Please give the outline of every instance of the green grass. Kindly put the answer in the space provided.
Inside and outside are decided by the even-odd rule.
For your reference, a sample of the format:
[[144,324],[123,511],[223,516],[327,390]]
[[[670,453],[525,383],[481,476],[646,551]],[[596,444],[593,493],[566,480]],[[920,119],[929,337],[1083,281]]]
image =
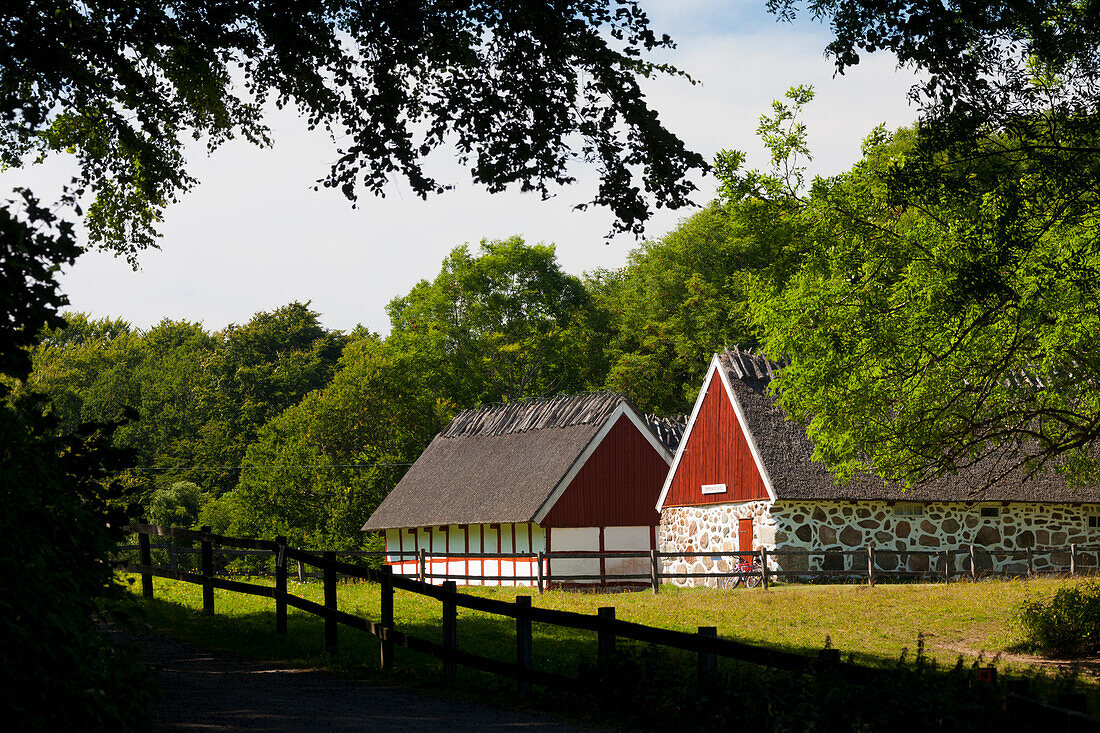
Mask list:
[[[1026,581],[938,584],[773,586],[769,591],[663,588],[658,596],[646,591],[608,594],[553,591],[540,595],[527,588],[467,588],[465,592],[510,602],[518,594],[531,595],[535,606],[594,614],[599,606],[615,606],[617,618],[675,630],[694,631],[700,626],[716,626],[720,636],[806,654],[817,654],[828,637],[845,658],[871,665],[895,666],[906,649],[911,657],[920,633],[927,652],[943,666],[952,666],[961,653],[967,665],[1018,648],[1022,638],[1013,621],[1016,608],[1027,599],[1050,594],[1069,581],[1038,579]],[[331,657],[323,654],[323,621],[290,608],[287,637],[276,637],[272,600],[215,590],[215,617],[202,617],[200,586],[155,578],[155,601],[140,601],[140,584],[130,577],[134,602],[155,630],[208,646],[284,661],[299,666],[320,667],[385,683],[446,690],[457,695],[495,692],[494,698],[511,699],[514,682],[461,668],[457,685],[442,686],[439,660],[397,648],[395,672],[378,672],[379,644],[374,638],[344,626],[339,627],[339,652]],[[574,676],[595,662],[596,641],[594,633],[534,624],[535,667]],[[458,639],[461,649],[502,660],[514,660],[514,620],[459,608]],[[441,604],[433,599],[398,590],[395,596],[395,625],[404,632],[439,642]],[[379,616],[378,587],[367,583],[343,583],[338,586],[338,608],[376,620]],[[684,678],[693,677],[696,661],[690,653],[666,651],[660,663],[681,668]],[[318,602],[323,600],[321,585],[290,583],[290,593]],[[555,708],[557,697],[539,691],[527,704]],[[1029,671],[1019,664],[1000,664],[1002,673],[1022,674]],[[620,642],[621,649],[643,653],[637,644]]]

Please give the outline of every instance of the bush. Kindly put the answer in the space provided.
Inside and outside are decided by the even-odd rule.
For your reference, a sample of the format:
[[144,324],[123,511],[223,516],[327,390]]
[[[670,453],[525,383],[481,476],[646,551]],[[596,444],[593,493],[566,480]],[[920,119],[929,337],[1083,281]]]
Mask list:
[[1024,603],[1016,612],[1016,619],[1025,636],[1025,645],[1030,649],[1047,655],[1074,658],[1092,654],[1100,650],[1100,581],[1085,581],[1060,588],[1051,597],[1042,597]]
[[109,477],[130,460],[110,447],[111,432],[89,426],[73,436],[57,437],[53,422],[41,416],[40,402],[6,402],[0,394],[0,554],[5,560],[5,574],[0,587],[0,704],[8,729],[22,731],[89,730],[132,731],[148,730],[152,690],[147,672],[128,654],[116,649],[97,625],[98,599],[112,591],[112,567],[106,560],[118,536],[106,526],[122,524],[127,507],[120,507],[120,487]]

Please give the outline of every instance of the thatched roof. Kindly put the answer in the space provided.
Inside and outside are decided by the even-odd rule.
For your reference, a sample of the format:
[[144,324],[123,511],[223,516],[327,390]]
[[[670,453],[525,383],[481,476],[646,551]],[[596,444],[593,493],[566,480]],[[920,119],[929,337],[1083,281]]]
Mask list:
[[[734,348],[717,355],[718,362],[741,407],[751,435],[776,495],[779,500],[820,499],[875,499],[916,501],[1100,502],[1100,485],[1070,488],[1062,478],[1048,472],[1029,477],[1022,468],[1009,470],[1018,461],[1007,451],[1001,456],[984,460],[962,470],[956,475],[946,476],[903,492],[900,486],[873,476],[858,477],[845,484],[838,484],[822,463],[812,460],[813,446],[800,423],[788,419],[786,414],[767,393],[767,385],[781,366],[761,356]],[[991,482],[997,476],[1005,476],[998,481]]]
[[680,430],[674,430],[670,421],[659,431],[622,395],[606,392],[591,394],[522,401],[484,407],[459,413],[436,437],[363,526],[365,532],[404,527],[532,521],[573,466],[610,418],[621,408],[634,412],[660,442],[662,430],[667,438],[679,439]]

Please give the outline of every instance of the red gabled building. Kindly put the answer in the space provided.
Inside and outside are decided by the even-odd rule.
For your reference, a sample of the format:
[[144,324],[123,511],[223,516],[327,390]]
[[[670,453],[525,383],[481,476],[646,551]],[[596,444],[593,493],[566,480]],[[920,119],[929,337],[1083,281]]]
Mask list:
[[[655,548],[659,513],[654,506],[667,473],[680,426],[643,415],[624,397],[611,392],[492,405],[460,413],[433,441],[363,526],[364,531],[384,532],[389,560],[397,572],[412,574],[419,570],[412,554],[423,550],[433,558],[431,573],[480,576],[472,584],[500,584],[500,577],[535,576],[532,552],[647,550]],[[555,576],[633,573],[639,561],[558,560],[548,570]],[[504,554],[512,557],[477,559],[443,559],[454,554]],[[512,580],[506,584],[528,584],[532,581]]]
[[1025,550],[1041,551],[1043,569],[1060,569],[1054,560],[1069,551],[1069,545],[1100,542],[1100,483],[1071,488],[1057,473],[1030,474],[1021,463],[1028,446],[1008,446],[953,473],[907,489],[867,473],[839,483],[822,462],[813,460],[814,448],[801,421],[790,420],[768,389],[781,365],[757,354],[733,348],[714,355],[656,506],[661,513],[659,540],[666,573],[684,575],[677,582],[692,584],[705,583],[691,574],[729,571],[734,556],[700,558],[692,553],[734,553],[767,549],[770,567],[794,575],[848,570],[868,560],[855,554],[877,547],[876,566],[880,571],[928,571],[930,555],[947,552],[955,573],[966,569],[964,559],[973,555],[978,566],[1007,572],[1022,567],[1013,554]]

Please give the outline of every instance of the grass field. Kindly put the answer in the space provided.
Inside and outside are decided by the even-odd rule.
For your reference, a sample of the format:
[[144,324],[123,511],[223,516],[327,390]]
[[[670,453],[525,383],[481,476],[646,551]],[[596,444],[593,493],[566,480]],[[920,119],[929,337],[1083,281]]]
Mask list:
[[[1029,668],[1027,657],[1015,653],[1021,637],[1013,622],[1014,610],[1027,599],[1052,593],[1064,580],[1040,580],[941,584],[775,586],[768,591],[664,588],[657,596],[648,591],[607,594],[554,591],[540,595],[525,588],[470,588],[465,591],[510,602],[517,594],[531,595],[535,606],[594,614],[599,606],[614,606],[618,618],[670,629],[694,631],[700,626],[717,626],[719,636],[814,655],[829,640],[847,658],[869,665],[895,665],[906,649],[911,660],[920,634],[926,650],[943,668],[954,665],[961,654],[966,664],[1008,653],[997,663],[1002,673],[1052,675],[1051,669]],[[276,637],[272,600],[215,590],[215,617],[202,617],[200,586],[155,578],[155,602],[141,602],[135,575],[129,578],[135,606],[153,628],[200,644],[393,683],[436,688],[440,685],[439,660],[397,648],[397,670],[384,676],[377,670],[378,642],[365,634],[340,626],[339,651],[333,658],[323,654],[323,624],[319,618],[290,609],[287,637]],[[534,624],[535,667],[574,676],[595,662],[596,642],[594,633]],[[514,661],[514,620],[459,609],[458,640],[462,649],[498,659]],[[439,642],[441,606],[436,600],[398,590],[395,597],[395,626],[407,633]],[[338,608],[376,620],[379,609],[377,585],[345,582],[338,587]],[[464,669],[451,693],[493,690],[508,696],[515,683]],[[696,661],[690,653],[662,652],[660,664],[679,668],[690,677]],[[290,592],[321,603],[321,585],[290,583]],[[530,702],[537,707],[550,699],[538,692]],[[1076,682],[1097,697],[1095,685],[1085,680]],[[645,654],[633,644],[619,643],[623,648]]]

